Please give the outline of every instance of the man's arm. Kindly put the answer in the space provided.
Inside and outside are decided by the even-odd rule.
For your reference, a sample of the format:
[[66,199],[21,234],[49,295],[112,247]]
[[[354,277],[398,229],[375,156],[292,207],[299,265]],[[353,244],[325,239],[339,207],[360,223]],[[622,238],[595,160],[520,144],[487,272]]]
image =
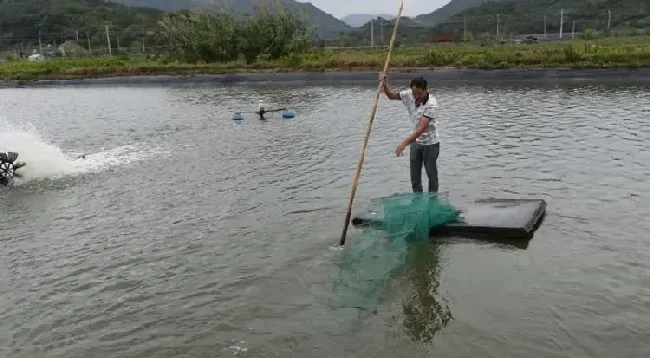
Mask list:
[[430,124],[434,119],[435,114],[434,109],[435,104],[433,105],[427,104],[427,105],[422,116],[418,122],[418,124],[414,131],[400,143],[397,147],[396,152],[397,156],[401,156],[405,148],[415,141],[415,140],[427,130]]
[[408,146],[413,142],[423,133],[427,130],[430,123],[434,120],[435,114],[435,103],[432,105],[430,101],[426,106],[422,116],[419,121],[417,126],[414,132],[405,139],[402,143],[404,146]]
[[405,147],[409,145],[413,142],[422,134],[427,130],[430,123],[432,119],[425,114],[421,118],[418,123],[418,125],[413,133],[408,136],[401,144]]

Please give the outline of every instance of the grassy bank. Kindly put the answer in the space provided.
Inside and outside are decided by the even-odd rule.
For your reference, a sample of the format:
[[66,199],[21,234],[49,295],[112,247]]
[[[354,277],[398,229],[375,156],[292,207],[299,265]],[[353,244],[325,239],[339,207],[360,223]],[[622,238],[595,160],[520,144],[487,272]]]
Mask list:
[[[582,68],[627,68],[650,67],[650,41],[644,37],[618,38],[597,40],[581,40],[532,44],[498,44],[482,46],[478,44],[443,44],[428,46],[395,48],[391,57],[391,68],[415,68],[450,67],[491,69],[502,68],[548,68],[559,67]],[[386,54],[386,49],[314,49],[309,52],[272,61],[257,61],[247,64],[242,61],[190,64],[160,59],[146,59],[124,56],[56,59],[38,62],[12,61],[0,64],[0,80],[72,79],[121,76],[127,75],[194,74],[218,74],[244,72],[276,71],[281,72],[301,71],[378,70],[382,68]]]

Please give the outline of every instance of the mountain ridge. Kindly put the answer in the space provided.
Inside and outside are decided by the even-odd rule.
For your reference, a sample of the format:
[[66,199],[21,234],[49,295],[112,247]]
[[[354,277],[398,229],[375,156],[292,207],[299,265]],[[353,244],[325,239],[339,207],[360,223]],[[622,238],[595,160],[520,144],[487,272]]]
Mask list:
[[526,0],[452,0],[430,13],[417,15],[414,19],[432,26],[436,25],[440,22],[444,21],[457,14],[472,7],[480,6],[487,3],[500,2],[509,2],[528,1]]

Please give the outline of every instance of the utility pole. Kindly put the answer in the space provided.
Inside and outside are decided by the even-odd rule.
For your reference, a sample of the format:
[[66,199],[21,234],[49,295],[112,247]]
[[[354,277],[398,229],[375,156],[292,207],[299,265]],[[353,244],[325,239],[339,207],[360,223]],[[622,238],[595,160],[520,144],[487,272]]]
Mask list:
[[371,19],[370,24],[371,42],[371,47],[374,47],[374,19]]
[[607,28],[610,29],[611,25],[611,10],[608,10],[608,17]]
[[543,37],[546,41],[547,35],[547,19],[545,14],[544,17],[544,37]]
[[92,50],[91,43],[88,31],[86,31],[86,36],[87,40],[88,48],[89,55],[92,55]]
[[498,38],[499,35],[499,28],[500,16],[501,15],[497,14],[497,21],[496,34]]
[[105,29],[107,40],[108,51],[110,56],[112,56],[112,50],[109,31],[109,26],[107,25],[105,25]]
[[575,19],[572,23],[572,32],[571,37],[572,41],[574,39],[575,29]]
[[380,18],[380,31],[381,43],[383,47],[384,43],[384,27],[383,18]]
[[40,29],[38,34],[39,50],[39,54],[42,54],[43,50],[42,49],[41,32]]
[[79,40],[79,32],[77,28],[76,33],[76,40],[78,46]]
[[559,40],[562,40],[563,30],[563,9],[561,9],[560,14],[560,23],[559,36]]
[[145,40],[144,25],[143,25],[142,29],[141,33],[142,31],[142,51],[144,55],[145,52]]
[[467,22],[465,17],[464,20],[464,25],[463,32],[464,42],[467,42]]

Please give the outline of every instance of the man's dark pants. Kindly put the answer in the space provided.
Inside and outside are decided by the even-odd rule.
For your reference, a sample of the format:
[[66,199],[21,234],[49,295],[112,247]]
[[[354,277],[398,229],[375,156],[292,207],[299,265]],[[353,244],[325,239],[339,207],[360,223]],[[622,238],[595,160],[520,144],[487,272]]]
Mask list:
[[410,146],[410,175],[413,192],[423,192],[422,179],[422,167],[424,166],[428,179],[428,191],[432,193],[438,192],[438,180],[437,161],[439,154],[440,145],[438,143],[431,145],[424,145],[413,142]]

